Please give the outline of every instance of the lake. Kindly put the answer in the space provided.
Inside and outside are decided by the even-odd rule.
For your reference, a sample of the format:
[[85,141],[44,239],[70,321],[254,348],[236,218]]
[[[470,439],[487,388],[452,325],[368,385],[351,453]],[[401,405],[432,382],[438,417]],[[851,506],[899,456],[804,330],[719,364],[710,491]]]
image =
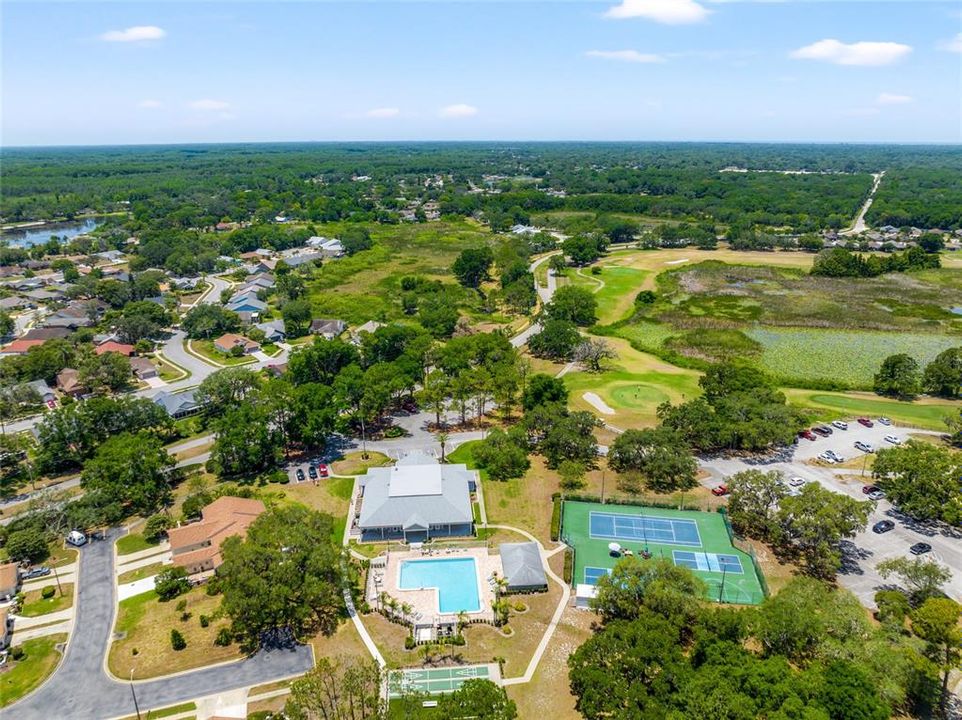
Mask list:
[[8,246],[21,248],[44,244],[55,235],[62,240],[67,240],[90,232],[101,223],[97,220],[90,217],[81,221],[54,223],[49,223],[44,225],[14,230],[10,230],[2,232],[2,239]]

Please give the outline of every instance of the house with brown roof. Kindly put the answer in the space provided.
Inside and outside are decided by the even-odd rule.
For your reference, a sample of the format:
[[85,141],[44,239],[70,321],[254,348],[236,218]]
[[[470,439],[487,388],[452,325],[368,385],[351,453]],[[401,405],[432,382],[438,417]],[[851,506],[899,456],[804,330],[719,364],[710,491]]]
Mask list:
[[108,341],[96,346],[94,352],[98,355],[108,352],[116,352],[128,357],[134,353],[134,346],[129,344],[122,343],[114,341]]
[[245,536],[249,527],[266,508],[260,500],[226,496],[222,496],[203,508],[201,521],[174,528],[168,531],[173,564],[186,569],[189,575],[198,580],[208,578],[222,563],[220,548],[226,538],[234,536]]
[[10,356],[15,355],[22,355],[27,353],[30,348],[41,345],[46,341],[39,339],[25,339],[21,338],[12,342],[0,350],[0,355]]
[[256,342],[246,337],[232,333],[227,333],[216,339],[213,344],[215,349],[226,354],[231,354],[236,346],[243,348],[243,354],[249,354],[260,349],[260,345]]
[[11,638],[12,632],[13,619],[7,608],[0,608],[0,649],[4,649],[9,646]]
[[0,565],[0,601],[10,600],[16,596],[20,585],[20,575],[19,564],[12,562]]
[[82,395],[86,389],[80,382],[79,377],[79,371],[72,368],[64,368],[61,372],[57,374],[56,381],[57,388],[65,395],[74,396]]
[[138,379],[143,380],[158,377],[157,367],[147,358],[143,357],[132,357],[130,360],[131,370]]

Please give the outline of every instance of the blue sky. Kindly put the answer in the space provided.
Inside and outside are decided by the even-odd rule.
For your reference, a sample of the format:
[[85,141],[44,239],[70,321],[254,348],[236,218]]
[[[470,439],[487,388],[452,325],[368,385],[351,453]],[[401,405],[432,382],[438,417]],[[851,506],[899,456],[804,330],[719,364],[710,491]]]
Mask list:
[[719,2],[715,0],[611,0],[607,2],[304,2],[282,3],[228,2],[14,2],[2,1],[2,145],[27,145],[316,140],[692,140],[962,142],[962,14],[958,2]]

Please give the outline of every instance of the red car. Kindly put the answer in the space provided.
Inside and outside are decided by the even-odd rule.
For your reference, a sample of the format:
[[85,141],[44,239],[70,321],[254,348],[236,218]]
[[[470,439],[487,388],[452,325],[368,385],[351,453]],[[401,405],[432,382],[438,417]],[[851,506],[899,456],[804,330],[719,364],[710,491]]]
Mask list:
[[799,437],[806,439],[810,441],[814,441],[817,440],[817,436],[809,429],[804,429],[798,433]]
[[320,476],[325,478],[329,476],[329,472],[327,464],[320,464],[316,467]]
[[862,490],[863,494],[869,494],[880,489],[874,485],[863,485]]
[[727,495],[729,491],[727,485],[723,484],[718,486],[711,489],[711,493],[716,496],[722,496]]
[[870,419],[866,417],[859,417],[857,420],[858,423],[866,427],[870,428],[874,426],[874,422]]

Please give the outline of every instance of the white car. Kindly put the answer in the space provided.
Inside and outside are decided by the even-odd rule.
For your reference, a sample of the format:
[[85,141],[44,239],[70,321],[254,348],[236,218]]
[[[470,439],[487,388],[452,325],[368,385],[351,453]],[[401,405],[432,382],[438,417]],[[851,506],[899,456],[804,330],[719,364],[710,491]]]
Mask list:
[[817,457],[822,461],[833,464],[839,462],[837,458],[832,454],[828,452],[823,452]]
[[861,441],[857,441],[854,443],[854,447],[859,450],[866,453],[874,453],[874,447],[869,443]]
[[879,423],[886,426],[890,426],[891,422],[889,418],[883,416],[878,418],[877,421]]
[[789,479],[788,484],[790,487],[797,488],[802,486],[806,484],[805,479],[800,477],[795,476]]
[[902,442],[901,439],[896,436],[892,435],[886,435],[884,438],[885,441],[894,445],[901,445]]
[[849,425],[845,422],[840,420],[836,420],[831,423],[835,428],[842,430],[847,430]]

